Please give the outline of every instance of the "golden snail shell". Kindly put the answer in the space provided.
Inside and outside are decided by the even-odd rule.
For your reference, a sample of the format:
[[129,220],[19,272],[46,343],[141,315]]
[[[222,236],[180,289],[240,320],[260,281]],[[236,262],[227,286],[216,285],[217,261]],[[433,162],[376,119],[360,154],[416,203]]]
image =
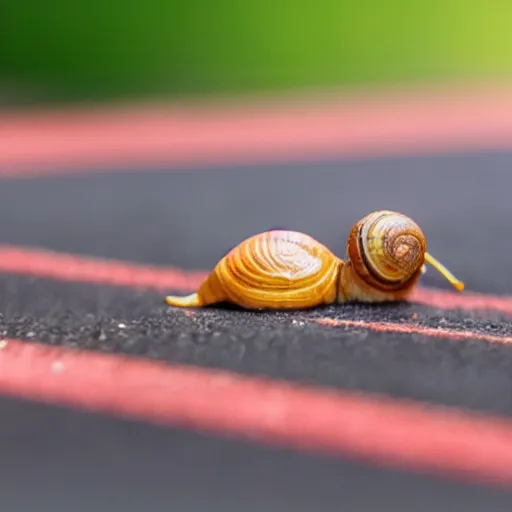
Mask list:
[[181,298],[168,296],[165,301],[170,305],[186,307],[203,306],[223,302],[228,302],[249,309],[299,309],[324,304],[330,304],[336,300],[339,269],[342,262],[322,244],[305,234],[292,231],[277,230],[257,234],[243,241],[219,261],[213,270],[194,294]]
[[417,224],[406,216],[396,212],[384,210],[370,213],[354,224],[350,231],[347,241],[345,262],[318,241],[303,233],[280,230],[264,232],[253,236],[243,241],[220,260],[195,293],[185,297],[168,296],[165,300],[168,305],[183,307],[196,307],[228,302],[249,309],[302,309],[321,305],[351,301],[378,302],[403,300],[409,296],[421,275],[425,262],[431,264],[460,292],[465,286],[428,253],[424,234]]

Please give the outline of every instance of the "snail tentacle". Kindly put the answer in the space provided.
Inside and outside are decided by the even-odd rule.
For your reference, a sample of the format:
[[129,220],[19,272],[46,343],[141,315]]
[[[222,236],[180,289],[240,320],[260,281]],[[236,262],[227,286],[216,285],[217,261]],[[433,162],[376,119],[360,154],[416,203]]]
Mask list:
[[425,261],[437,270],[457,291],[462,292],[465,286],[464,283],[459,280],[442,264],[430,254],[427,251],[425,254]]

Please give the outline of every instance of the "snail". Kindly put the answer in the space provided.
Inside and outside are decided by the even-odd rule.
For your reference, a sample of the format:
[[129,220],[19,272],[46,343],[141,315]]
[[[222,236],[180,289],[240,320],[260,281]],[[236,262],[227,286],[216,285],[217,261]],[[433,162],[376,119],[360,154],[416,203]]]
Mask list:
[[249,237],[233,248],[220,260],[198,288],[197,292],[184,297],[168,296],[164,299],[167,305],[181,307],[199,307],[222,303],[230,303],[245,309],[304,309],[322,305],[350,302],[383,302],[404,300],[408,298],[425,269],[425,263],[432,265],[456,290],[462,291],[465,285],[455,278],[446,268],[427,252],[425,236],[419,226],[407,216],[393,211],[383,210],[370,213],[353,225],[347,238],[345,259],[339,258],[324,245],[310,236],[301,232],[285,230],[266,231]]

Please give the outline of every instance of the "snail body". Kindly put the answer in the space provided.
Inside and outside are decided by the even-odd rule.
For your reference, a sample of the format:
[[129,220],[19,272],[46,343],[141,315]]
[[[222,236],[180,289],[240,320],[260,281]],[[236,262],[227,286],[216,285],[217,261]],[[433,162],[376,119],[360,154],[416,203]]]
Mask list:
[[247,238],[226,254],[216,265],[200,286],[196,293],[183,297],[167,296],[165,301],[168,305],[180,307],[201,307],[226,302],[248,309],[304,309],[322,305],[354,301],[365,302],[385,302],[403,300],[409,297],[422,274],[425,262],[433,265],[457,290],[462,291],[464,285],[428,253],[424,234],[417,224],[405,215],[387,210],[371,212],[352,226],[347,239],[345,259],[339,258],[325,246],[310,236],[296,231],[278,230],[263,232]]

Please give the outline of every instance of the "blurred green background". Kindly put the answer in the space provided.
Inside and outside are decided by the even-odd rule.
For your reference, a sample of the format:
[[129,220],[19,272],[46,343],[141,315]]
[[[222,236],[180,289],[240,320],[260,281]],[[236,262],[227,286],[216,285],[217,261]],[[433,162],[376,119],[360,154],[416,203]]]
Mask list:
[[150,0],[143,2],[112,0],[82,2],[69,0],[0,0],[0,100],[5,105],[38,101],[104,100],[153,95],[182,96],[322,87],[407,83],[419,81],[508,77],[512,71],[512,1],[431,0],[424,2],[321,0],[303,3],[296,0],[244,0],[237,2],[214,0],[209,2]]

